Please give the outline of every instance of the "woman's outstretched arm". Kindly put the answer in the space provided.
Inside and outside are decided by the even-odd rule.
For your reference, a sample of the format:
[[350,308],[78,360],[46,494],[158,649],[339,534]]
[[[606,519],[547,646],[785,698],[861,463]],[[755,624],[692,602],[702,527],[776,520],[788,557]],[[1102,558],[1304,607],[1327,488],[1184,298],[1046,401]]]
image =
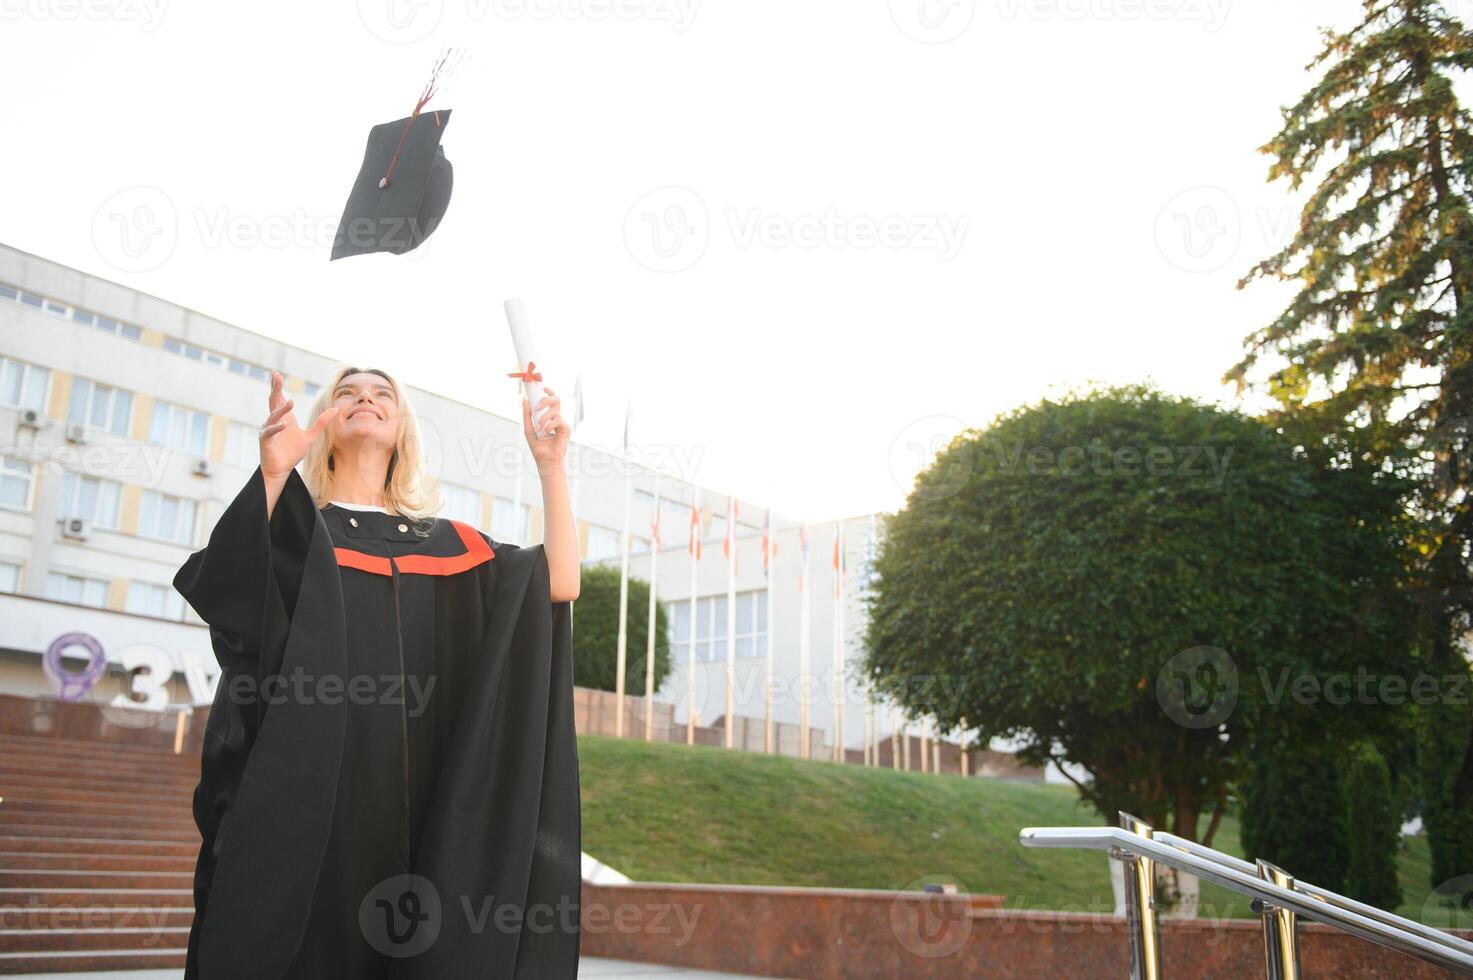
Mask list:
[[559,413],[559,400],[551,388],[544,387],[545,396],[535,407],[549,406],[546,414],[541,418],[539,428],[550,437],[538,439],[533,429],[531,414],[533,407],[523,398],[524,431],[540,477],[544,512],[544,550],[549,570],[551,601],[566,602],[577,598],[580,588],[580,561],[576,523],[572,511],[564,461],[571,428]]

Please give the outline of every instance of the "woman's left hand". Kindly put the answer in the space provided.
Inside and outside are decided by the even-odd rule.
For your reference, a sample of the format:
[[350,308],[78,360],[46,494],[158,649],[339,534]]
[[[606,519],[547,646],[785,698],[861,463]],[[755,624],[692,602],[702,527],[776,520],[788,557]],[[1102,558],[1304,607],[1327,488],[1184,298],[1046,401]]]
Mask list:
[[[540,474],[551,472],[562,467],[572,428],[559,413],[560,400],[551,387],[543,387],[544,397],[539,400],[537,406],[530,406],[525,394],[522,399],[525,436]],[[552,437],[538,438],[533,426],[532,415],[534,408],[538,409],[548,406],[537,427],[543,434],[552,433]]]

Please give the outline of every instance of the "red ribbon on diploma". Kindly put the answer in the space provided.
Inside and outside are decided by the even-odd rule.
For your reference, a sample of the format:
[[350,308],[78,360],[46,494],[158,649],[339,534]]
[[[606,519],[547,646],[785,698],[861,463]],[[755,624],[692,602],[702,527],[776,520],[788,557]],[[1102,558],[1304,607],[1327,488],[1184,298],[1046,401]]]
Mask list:
[[528,383],[535,381],[539,382],[543,380],[542,375],[535,371],[535,362],[529,360],[526,371],[510,372],[506,375],[510,378],[515,378]]

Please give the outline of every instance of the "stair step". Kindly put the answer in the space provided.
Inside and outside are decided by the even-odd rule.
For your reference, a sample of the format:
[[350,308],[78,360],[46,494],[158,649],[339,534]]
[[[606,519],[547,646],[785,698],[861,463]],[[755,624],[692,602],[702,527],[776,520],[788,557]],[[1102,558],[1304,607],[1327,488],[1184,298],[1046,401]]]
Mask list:
[[158,929],[169,927],[189,927],[193,919],[194,911],[192,904],[188,906],[157,907],[124,905],[112,907],[96,906],[84,909],[72,909],[63,907],[11,909],[7,912],[5,922],[17,932],[54,929],[92,931],[114,928],[124,929],[129,928]]
[[79,906],[87,908],[110,908],[125,906],[193,907],[192,888],[99,889],[77,888],[0,888],[0,906],[28,905],[42,907],[66,906],[72,912]]
[[177,843],[192,843],[197,849],[200,841],[199,831],[186,820],[177,826],[155,827],[132,827],[113,825],[63,825],[46,820],[28,822],[24,819],[11,822],[0,818],[0,838],[7,836],[47,836],[57,838],[74,838],[143,841],[169,841]]
[[176,757],[171,742],[166,745],[138,745],[111,740],[65,738],[49,735],[31,735],[0,733],[0,751],[19,750],[33,750],[56,756],[71,755],[96,755],[103,754],[120,759],[144,759],[158,757]]
[[195,865],[195,857],[192,853],[178,855],[54,852],[37,851],[15,852],[0,850],[0,870],[61,870],[94,872],[131,871],[145,871],[192,872]]
[[73,972],[98,972],[151,969],[176,969],[185,967],[187,949],[181,948],[176,950],[118,950],[93,953],[40,952],[36,953],[0,953],[0,975]]
[[6,796],[0,802],[0,820],[6,814],[14,813],[77,814],[89,814],[110,819],[122,817],[157,818],[168,820],[178,819],[181,814],[192,820],[192,801],[152,801],[132,803],[119,803],[99,801],[91,803],[69,800],[57,800]]
[[190,927],[186,925],[163,925],[69,929],[0,929],[0,953],[39,952],[93,952],[107,950],[172,950],[187,946]]
[[176,840],[160,840],[143,838],[121,839],[105,835],[62,837],[40,834],[34,835],[0,834],[0,851],[24,851],[35,850],[55,853],[63,851],[80,855],[107,855],[186,856],[193,860],[198,854],[200,844],[197,833],[193,843]]
[[0,869],[0,889],[74,889],[87,888],[107,890],[116,889],[187,889],[193,886],[193,872],[137,871],[96,871],[21,869]]

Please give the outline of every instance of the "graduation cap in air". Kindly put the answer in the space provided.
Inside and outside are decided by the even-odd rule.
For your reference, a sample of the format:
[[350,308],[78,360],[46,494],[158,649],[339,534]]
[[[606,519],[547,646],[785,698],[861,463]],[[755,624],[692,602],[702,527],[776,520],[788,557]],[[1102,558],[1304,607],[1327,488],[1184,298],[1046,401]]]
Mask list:
[[438,226],[448,208],[454,174],[440,142],[451,116],[450,109],[424,110],[424,106],[435,93],[451,54],[443,54],[409,117],[375,126],[370,131],[362,164],[344,208],[329,259],[380,251],[401,254],[420,246]]

